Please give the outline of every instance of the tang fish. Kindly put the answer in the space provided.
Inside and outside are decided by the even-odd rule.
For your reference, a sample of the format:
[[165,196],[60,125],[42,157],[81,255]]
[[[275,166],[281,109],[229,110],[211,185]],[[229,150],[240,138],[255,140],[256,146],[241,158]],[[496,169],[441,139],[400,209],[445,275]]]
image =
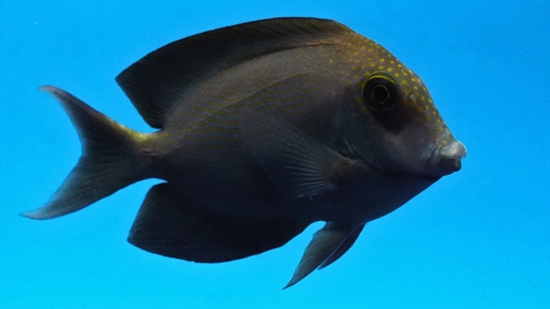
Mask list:
[[149,252],[190,261],[212,263],[240,259],[282,246],[314,222],[325,221],[324,227],[315,233],[287,286],[292,286],[316,269],[324,268],[337,260],[353,245],[366,223],[392,212],[442,177],[459,170],[467,148],[455,139],[439,114],[423,81],[383,47],[336,21],[308,18],[275,18],[226,27],[178,40],[150,53],[123,71],[116,80],[147,123],[158,131],[151,133],[140,133],[114,121],[67,92],[52,86],[41,87],[59,101],[74,125],[82,143],[82,156],[60,187],[43,207],[22,214],[32,219],[48,219],[75,212],[140,180],[155,178],[163,181],[149,189],[127,238],[130,243]]

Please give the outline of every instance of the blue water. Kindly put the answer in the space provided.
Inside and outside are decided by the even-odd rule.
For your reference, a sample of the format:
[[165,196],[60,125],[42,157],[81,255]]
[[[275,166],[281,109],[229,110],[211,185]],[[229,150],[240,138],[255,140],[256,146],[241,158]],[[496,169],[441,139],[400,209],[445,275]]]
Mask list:
[[[110,1],[4,1],[0,6],[0,236],[0,308],[550,308],[550,184],[549,144],[550,8],[549,1],[460,1],[448,2],[390,1],[266,1],[207,1]],[[142,131],[151,131],[113,80],[120,71],[149,52],[181,37],[227,25],[275,16],[311,16],[335,19],[382,44],[422,77],[427,84],[440,111],[455,136],[469,148],[461,171],[439,181],[394,213],[368,224],[352,249],[341,260],[321,271],[317,271],[295,286],[282,292],[314,231],[323,226],[318,222],[280,249],[235,262],[209,265],[171,259],[141,251],[124,241],[145,194],[154,181],[138,183],[82,211],[54,220],[38,222],[17,215],[44,204],[74,165],[80,154],[80,142],[66,115],[53,98],[35,88],[48,83],[64,88],[123,124]]]

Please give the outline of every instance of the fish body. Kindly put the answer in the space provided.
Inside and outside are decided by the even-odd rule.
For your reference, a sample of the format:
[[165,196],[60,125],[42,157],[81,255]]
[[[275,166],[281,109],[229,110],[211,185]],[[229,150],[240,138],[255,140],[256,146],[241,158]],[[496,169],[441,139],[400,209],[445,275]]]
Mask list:
[[467,149],[453,137],[442,119],[421,79],[381,46],[334,21],[308,18],[281,18],[253,22],[215,30],[176,41],[149,54],[122,72],[116,80],[149,125],[159,130],[152,133],[140,133],[115,122],[65,91],[51,86],[42,87],[59,100],[78,130],[83,146],[83,154],[78,164],[46,205],[23,215],[37,219],[53,218],[79,210],[135,182],[150,178],[164,180],[148,192],[130,232],[129,242],[145,250],[162,255],[198,262],[222,262],[242,258],[282,246],[313,222],[323,221],[327,224],[315,234],[287,287],[295,284],[315,269],[327,266],[338,259],[351,247],[366,223],[392,212],[445,175],[459,170]]

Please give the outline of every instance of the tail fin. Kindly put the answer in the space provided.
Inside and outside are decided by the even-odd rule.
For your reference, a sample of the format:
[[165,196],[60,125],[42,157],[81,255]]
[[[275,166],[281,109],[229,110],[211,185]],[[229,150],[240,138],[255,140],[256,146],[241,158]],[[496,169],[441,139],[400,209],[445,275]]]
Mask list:
[[62,216],[79,210],[141,179],[135,163],[139,161],[139,141],[143,139],[144,135],[121,125],[99,112],[95,110],[77,98],[62,90],[52,86],[45,86],[40,89],[51,93],[61,104],[76,128],[82,144],[82,155],[76,166],[71,172],[60,187],[53,195],[48,203],[42,207],[32,211],[22,213],[22,215],[33,219],[47,219]]

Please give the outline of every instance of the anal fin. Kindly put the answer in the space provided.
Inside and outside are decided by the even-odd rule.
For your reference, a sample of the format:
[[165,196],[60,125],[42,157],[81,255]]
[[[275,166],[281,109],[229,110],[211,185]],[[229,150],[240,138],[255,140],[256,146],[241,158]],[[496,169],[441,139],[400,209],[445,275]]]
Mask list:
[[281,218],[253,218],[229,217],[207,212],[187,204],[174,194],[169,184],[164,183],[155,186],[148,192],[130,232],[128,241],[139,248],[157,254],[190,261],[210,263],[230,261],[261,253],[268,250],[282,246],[307,227],[307,223]]

